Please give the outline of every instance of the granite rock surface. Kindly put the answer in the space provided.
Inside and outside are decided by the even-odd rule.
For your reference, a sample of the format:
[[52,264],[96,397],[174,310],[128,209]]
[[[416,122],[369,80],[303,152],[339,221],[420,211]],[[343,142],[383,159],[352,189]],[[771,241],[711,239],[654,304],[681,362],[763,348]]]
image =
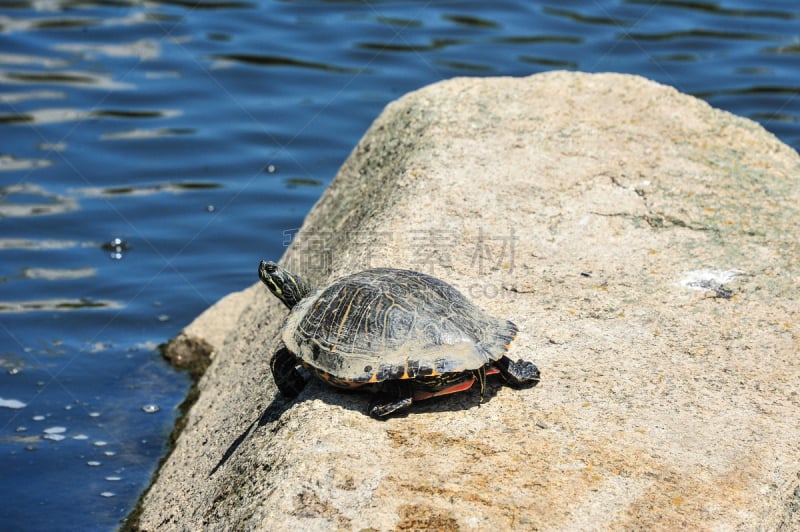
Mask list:
[[317,284],[371,266],[407,267],[439,276],[459,288],[482,308],[521,326],[511,356],[533,360],[543,372],[539,386],[519,391],[492,382],[482,404],[477,391],[419,403],[409,415],[380,422],[366,416],[367,395],[338,392],[315,380],[294,400],[283,399],[274,386],[268,365],[286,309],[258,284],[208,311],[188,332],[214,345],[214,359],[200,382],[200,394],[174,449],[145,498],[133,527],[148,530],[271,530],[704,529],[798,529],[800,518],[800,157],[757,124],[645,79],[627,75],[554,72],[523,78],[451,79],[411,93],[390,104],[364,136],[309,216],[282,261]]

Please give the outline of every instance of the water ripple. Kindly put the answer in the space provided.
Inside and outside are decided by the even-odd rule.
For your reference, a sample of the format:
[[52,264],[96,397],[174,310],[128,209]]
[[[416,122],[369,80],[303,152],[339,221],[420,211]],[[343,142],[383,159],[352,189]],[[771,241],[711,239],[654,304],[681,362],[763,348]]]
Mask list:
[[132,84],[115,81],[110,77],[87,72],[67,71],[33,72],[15,71],[0,71],[0,82],[12,84],[39,84],[54,85],[75,86],[96,88],[114,90],[129,89],[133,88]]
[[[717,2],[703,2],[684,0],[660,0],[657,5],[661,8],[678,8],[696,12],[732,17],[755,18],[771,18],[783,20],[792,20],[798,18],[799,14],[787,11],[764,9],[729,8],[722,6]],[[633,5],[640,5],[648,7],[652,7],[654,3],[650,0],[626,0],[626,3]]]
[[38,66],[46,68],[62,68],[68,65],[67,61],[60,59],[42,56],[5,53],[0,53],[0,65],[21,65],[29,67],[32,66]]
[[148,185],[132,186],[96,187],[83,187],[70,189],[71,192],[91,198],[121,196],[147,196],[160,193],[180,193],[189,191],[204,190],[211,190],[221,188],[222,184],[207,182],[182,182],[180,183],[164,183]]
[[[28,170],[47,167],[52,164],[50,161],[42,159],[20,159],[12,155],[10,156],[0,156],[0,172],[8,172],[24,170]],[[0,123],[9,122],[0,117]],[[2,196],[2,189],[0,189],[0,196]],[[0,206],[2,203],[2,198],[0,198]]]
[[124,119],[150,119],[174,117],[181,113],[177,110],[142,110],[104,109],[87,110],[68,108],[43,108],[22,113],[0,114],[0,124],[28,124],[32,123],[41,124],[47,124],[103,118]]
[[0,187],[0,217],[25,217],[47,215],[62,214],[78,210],[79,206],[75,199],[61,194],[49,192],[40,186],[28,183],[23,183]]
[[781,38],[770,34],[746,32],[739,32],[727,30],[697,29],[673,31],[650,33],[639,33],[633,32],[622,34],[619,38],[625,40],[652,41],[671,41],[687,39],[697,39],[719,41],[729,40],[736,41],[768,41],[781,40]]
[[568,19],[574,22],[596,25],[603,25],[619,27],[630,27],[634,22],[616,17],[604,16],[597,16],[585,15],[576,11],[568,9],[548,7],[544,7],[542,11],[546,14]]
[[0,301],[0,313],[21,313],[53,311],[62,312],[93,310],[101,310],[118,309],[123,308],[122,304],[116,301],[110,300],[96,300],[85,298],[79,299],[50,299],[19,301]]
[[318,62],[300,60],[287,57],[241,53],[234,54],[219,54],[211,55],[210,58],[219,62],[224,65],[227,62],[240,63],[250,65],[272,67],[293,67],[339,73],[347,73],[354,74],[362,72],[362,69],[344,67]]
[[143,61],[153,60],[159,58],[161,54],[161,47],[158,42],[152,39],[143,39],[125,44],[100,44],[78,43],[66,43],[57,45],[53,48],[58,51],[63,51],[82,55],[82,59],[93,59],[93,54],[101,54],[110,57],[124,58],[125,57],[133,57]]
[[476,16],[462,15],[452,15],[444,14],[442,18],[459,25],[478,28],[501,28],[500,24],[488,19]]
[[37,240],[14,238],[0,238],[0,250],[56,250],[73,248],[77,246],[78,242],[67,240],[48,240],[50,239]]
[[23,269],[22,276],[27,279],[34,279],[52,281],[64,281],[88,278],[96,276],[97,269],[90,267],[85,267],[81,268],[27,268]]
[[36,90],[29,91],[16,93],[12,93],[12,92],[0,94],[0,103],[5,104],[16,104],[31,100],[58,99],[63,99],[67,97],[66,93],[58,91]]
[[136,129],[125,131],[105,133],[99,137],[103,140],[119,140],[142,139],[155,139],[165,137],[191,135],[196,133],[196,129],[184,128],[160,128],[156,129]]
[[417,44],[397,43],[393,41],[387,42],[360,42],[356,44],[357,48],[374,51],[389,52],[420,53],[436,51],[442,50],[457,45],[467,42],[461,39],[443,38],[436,39],[431,39],[429,43],[425,44]]
[[501,36],[492,39],[492,42],[499,44],[523,45],[534,44],[570,44],[577,45],[583,43],[584,39],[578,36],[566,35],[533,34],[535,35],[519,35]]

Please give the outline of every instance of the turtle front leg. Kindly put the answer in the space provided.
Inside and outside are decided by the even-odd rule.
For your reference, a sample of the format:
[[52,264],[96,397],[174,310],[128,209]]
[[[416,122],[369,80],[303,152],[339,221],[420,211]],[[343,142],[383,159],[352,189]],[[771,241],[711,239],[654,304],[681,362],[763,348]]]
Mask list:
[[506,383],[515,387],[520,387],[534,385],[540,381],[540,372],[536,365],[529,361],[520,359],[515,362],[504,356],[493,364],[499,371]]
[[405,381],[388,381],[383,384],[383,391],[377,395],[370,403],[368,411],[371,416],[378,419],[385,419],[389,416],[408,408],[413,404],[413,388],[409,382]]
[[282,394],[289,398],[297,396],[302,390],[307,382],[297,367],[299,363],[298,358],[284,346],[283,346],[275,352],[270,361],[270,366],[275,383]]

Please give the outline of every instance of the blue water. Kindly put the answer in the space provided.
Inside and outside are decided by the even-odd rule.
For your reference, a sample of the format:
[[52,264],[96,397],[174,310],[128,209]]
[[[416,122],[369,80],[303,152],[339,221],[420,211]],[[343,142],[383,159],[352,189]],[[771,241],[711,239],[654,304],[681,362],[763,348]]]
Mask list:
[[169,339],[219,297],[255,282],[257,261],[282,255],[287,232],[297,227],[367,127],[388,102],[409,91],[454,76],[525,75],[555,69],[628,72],[647,76],[759,122],[794,148],[800,146],[800,7],[796,1],[631,0],[455,2],[317,1],[19,0],[0,4],[0,530],[113,530],[135,504],[167,446],[167,438],[190,381],[163,362],[154,346]]

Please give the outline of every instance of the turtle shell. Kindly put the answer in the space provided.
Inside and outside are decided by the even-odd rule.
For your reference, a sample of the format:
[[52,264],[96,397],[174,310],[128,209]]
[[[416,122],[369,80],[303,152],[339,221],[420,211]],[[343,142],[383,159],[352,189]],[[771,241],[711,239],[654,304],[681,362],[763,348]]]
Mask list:
[[363,271],[340,278],[325,288],[312,291],[291,310],[283,325],[282,338],[287,348],[313,369],[341,383],[356,384],[398,379],[410,379],[478,369],[504,356],[518,329],[514,323],[488,315],[472,303],[454,287],[434,277],[414,271],[384,268]]

